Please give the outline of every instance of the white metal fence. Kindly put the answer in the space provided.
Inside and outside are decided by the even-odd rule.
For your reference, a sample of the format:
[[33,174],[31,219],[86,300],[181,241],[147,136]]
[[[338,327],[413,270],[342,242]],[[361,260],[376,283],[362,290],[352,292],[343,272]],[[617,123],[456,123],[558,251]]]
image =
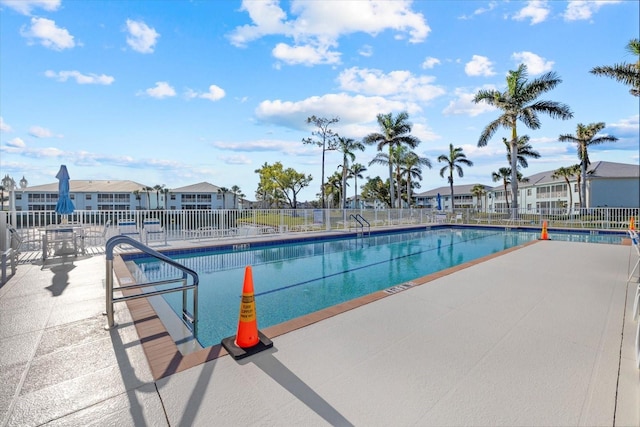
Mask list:
[[[583,228],[607,230],[627,230],[631,217],[635,218],[637,228],[640,208],[589,208],[569,213],[564,209],[529,210],[488,212],[471,209],[457,209],[453,212],[430,209],[354,209],[350,210],[330,209],[274,209],[216,210],[146,210],[124,211],[76,211],[67,217],[67,222],[83,231],[86,246],[101,246],[110,236],[120,233],[119,224],[127,222],[136,224],[141,238],[145,237],[144,223],[151,219],[160,221],[164,240],[197,240],[221,238],[232,236],[255,236],[263,234],[342,230],[353,230],[360,225],[351,216],[358,214],[369,223],[371,228],[446,223],[457,224],[540,227],[545,220],[550,228]],[[0,225],[9,224],[18,229],[25,250],[38,250],[43,232],[46,228],[63,222],[61,216],[51,211],[2,211],[0,215]]]

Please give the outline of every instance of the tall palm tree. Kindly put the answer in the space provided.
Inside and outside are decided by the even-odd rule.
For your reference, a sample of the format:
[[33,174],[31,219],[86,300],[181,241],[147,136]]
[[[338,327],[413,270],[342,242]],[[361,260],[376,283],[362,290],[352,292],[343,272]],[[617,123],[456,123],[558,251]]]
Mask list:
[[337,150],[343,154],[342,173],[342,189],[341,193],[342,197],[342,209],[346,209],[346,191],[349,161],[353,162],[356,158],[354,151],[357,150],[364,151],[365,147],[363,143],[350,138],[339,137],[338,139]]
[[[517,154],[517,163],[516,161],[518,167],[527,168],[528,164],[527,157],[537,159],[542,156],[537,151],[533,150],[533,148],[529,143],[529,135],[524,135],[518,138],[517,147],[518,145]],[[511,147],[509,142],[506,138],[502,138],[502,139],[507,151],[507,159],[510,165],[511,163]]]
[[521,121],[528,129],[538,129],[541,125],[539,114],[546,114],[553,118],[559,118],[565,120],[574,117],[567,105],[555,101],[537,100],[539,96],[557,86],[562,80],[553,72],[548,72],[537,78],[528,81],[527,65],[521,64],[516,71],[509,71],[506,80],[507,86],[505,91],[501,92],[494,89],[489,90],[483,89],[476,94],[474,99],[475,103],[484,102],[502,111],[501,115],[485,127],[479,138],[478,146],[485,146],[499,128],[505,128],[511,130],[510,151],[512,155],[511,166],[512,207],[517,213],[518,203],[517,157],[518,145],[517,121]]
[[[475,196],[477,201],[481,202],[482,198],[482,196],[486,195],[486,191],[484,186],[480,184],[477,184],[472,187],[470,191],[473,196]],[[477,207],[480,208],[481,204],[481,203],[478,203]]]
[[452,213],[454,209],[454,192],[453,185],[454,181],[453,174],[455,169],[459,177],[463,177],[464,175],[463,169],[461,165],[469,166],[469,167],[473,166],[473,162],[467,159],[461,147],[454,147],[450,142],[448,154],[442,154],[437,158],[438,162],[443,162],[446,164],[440,170],[440,176],[444,177],[445,172],[449,171],[448,178],[448,182],[450,186],[451,206]]
[[559,141],[564,142],[573,142],[577,144],[577,155],[580,160],[581,170],[581,193],[584,197],[581,198],[581,208],[585,208],[586,197],[586,178],[587,168],[590,164],[588,153],[588,146],[601,144],[607,142],[614,142],[618,140],[615,136],[607,135],[595,137],[605,126],[605,122],[599,122],[587,125],[577,124],[576,135],[566,134],[559,136]]
[[412,179],[422,180],[422,167],[425,166],[431,169],[432,165],[428,158],[420,156],[414,152],[411,151],[406,153],[401,160],[402,171],[402,175],[406,176],[407,194],[407,202],[411,207],[412,197]]
[[626,47],[627,50],[632,54],[638,57],[638,60],[634,63],[628,63],[616,64],[612,66],[598,66],[589,71],[594,75],[610,77],[628,86],[631,86],[630,93],[635,96],[640,96],[640,39],[635,38],[630,40]]
[[358,208],[358,193],[357,180],[358,178],[363,179],[362,173],[366,171],[367,169],[365,166],[359,163],[353,163],[349,170],[349,177],[354,177],[354,192],[355,190],[354,199],[354,207]]
[[[388,160],[393,160],[392,149],[399,146],[406,146],[412,149],[416,148],[420,141],[417,137],[411,135],[412,124],[408,120],[408,113],[404,111],[399,113],[394,118],[393,113],[377,114],[377,121],[381,132],[375,132],[368,135],[363,139],[364,143],[370,145],[376,144],[379,152],[386,148],[388,149]],[[393,162],[388,162],[389,174],[389,181],[391,201],[393,206],[396,200],[395,188],[393,174]],[[397,197],[397,205],[400,205],[400,197]]]
[[570,178],[574,178],[574,172],[571,167],[560,167],[553,172],[551,176],[552,180],[553,179],[563,178],[567,186],[569,195],[569,204],[567,210],[567,214],[570,214],[573,208],[573,204],[572,195],[573,192],[571,188]]

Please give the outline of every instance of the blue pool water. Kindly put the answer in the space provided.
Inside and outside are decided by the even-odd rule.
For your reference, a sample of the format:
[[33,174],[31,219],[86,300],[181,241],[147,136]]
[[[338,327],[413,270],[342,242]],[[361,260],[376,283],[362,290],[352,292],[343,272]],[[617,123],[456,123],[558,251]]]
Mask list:
[[[252,248],[247,245],[192,255],[171,256],[198,273],[200,277],[198,341],[205,347],[220,343],[221,339],[236,333],[245,266],[252,265],[258,325],[261,329],[432,273],[531,241],[539,237],[539,232],[444,228],[439,229],[386,234],[373,234],[369,237],[324,240],[268,245]],[[176,270],[166,264],[147,259],[136,259],[144,281],[178,276]],[[620,235],[606,234],[578,234],[550,233],[551,239],[603,243],[620,243]],[[182,307],[181,292],[163,295],[171,307],[179,314]]]

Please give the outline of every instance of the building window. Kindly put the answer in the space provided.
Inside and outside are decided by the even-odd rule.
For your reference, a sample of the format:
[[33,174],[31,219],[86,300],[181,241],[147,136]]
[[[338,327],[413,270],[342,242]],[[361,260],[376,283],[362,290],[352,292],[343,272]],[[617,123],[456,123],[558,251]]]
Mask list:
[[175,194],[171,194],[170,196],[170,200],[174,201],[176,200],[176,196]]
[[527,189],[527,196],[531,196],[532,194],[532,189]]
[[85,196],[85,200],[90,200],[92,199],[92,195],[90,194],[86,194]]

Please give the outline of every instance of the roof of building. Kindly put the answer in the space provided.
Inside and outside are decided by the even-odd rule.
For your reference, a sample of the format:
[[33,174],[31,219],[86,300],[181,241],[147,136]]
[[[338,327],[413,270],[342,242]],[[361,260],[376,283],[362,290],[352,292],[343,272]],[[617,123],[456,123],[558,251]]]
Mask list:
[[171,193],[216,193],[222,188],[207,182],[199,182],[201,183],[192,184],[187,186],[176,188],[171,189]]
[[[613,178],[640,178],[640,165],[627,164],[603,161],[599,161],[591,164],[587,170],[587,179],[602,178],[612,179]],[[551,178],[556,170],[550,170],[527,176],[528,182],[519,183],[519,187],[533,186],[542,184],[560,182],[564,182],[564,178],[560,177],[556,178]],[[574,178],[569,180],[572,182],[577,179]]]
[[[70,192],[103,193],[117,193],[121,192],[126,193],[130,193],[136,190],[141,190],[147,186],[130,180],[70,180],[69,182]],[[53,183],[26,187],[23,191],[34,192],[58,192],[58,182]]]
[[[461,185],[453,185],[454,195],[471,195],[471,189],[477,185],[481,186],[487,191],[492,190],[492,187],[477,183]],[[443,186],[433,189],[429,190],[425,192],[419,193],[414,195],[414,197],[436,197],[438,193],[442,196],[450,195],[450,186]]]

